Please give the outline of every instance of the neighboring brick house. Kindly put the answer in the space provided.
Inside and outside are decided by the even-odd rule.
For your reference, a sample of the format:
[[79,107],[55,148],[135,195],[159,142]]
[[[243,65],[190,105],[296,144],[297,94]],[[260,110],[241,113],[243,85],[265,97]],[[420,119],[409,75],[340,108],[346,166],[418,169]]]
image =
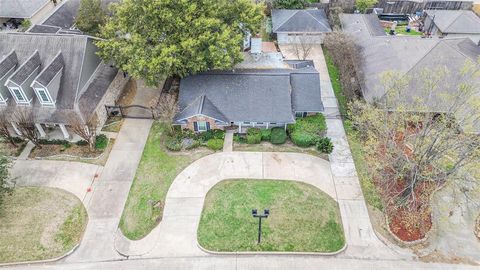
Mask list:
[[230,71],[218,71],[203,73],[187,77],[181,80],[180,86],[179,101],[180,112],[175,117],[174,124],[199,132],[211,129],[223,129],[227,127],[236,127],[239,133],[243,133],[250,127],[268,128],[275,127],[284,127],[288,124],[294,123],[296,117],[302,117],[310,114],[323,112],[324,108],[321,99],[320,81],[319,74],[314,67],[312,61],[283,61],[284,68],[246,69],[237,69]]
[[276,34],[277,40],[279,44],[310,43],[317,43],[321,44],[326,34],[332,31],[327,18],[325,11],[321,9],[293,10],[283,9],[274,9],[272,12],[272,31]]
[[121,88],[127,79],[117,74],[118,70],[102,62],[96,54],[97,48],[90,37],[81,35],[67,35],[4,33],[0,35],[0,113],[8,115],[12,120],[12,131],[20,135],[13,116],[18,109],[26,109],[32,112],[39,134],[43,137],[48,137],[48,130],[60,129],[64,138],[68,139],[72,137],[68,127],[72,115],[77,115],[81,121],[86,122],[96,113],[99,118],[99,125],[103,125],[105,118],[103,113],[105,102],[110,102],[118,97],[120,90],[111,88]]

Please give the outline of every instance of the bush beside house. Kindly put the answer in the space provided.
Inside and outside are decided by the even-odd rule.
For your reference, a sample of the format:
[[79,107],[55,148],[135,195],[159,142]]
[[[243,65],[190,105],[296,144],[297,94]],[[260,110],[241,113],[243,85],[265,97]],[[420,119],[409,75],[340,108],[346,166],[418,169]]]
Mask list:
[[277,128],[272,128],[271,133],[271,137],[270,142],[273,144],[281,144],[285,143],[287,139],[287,135],[284,129],[283,128],[275,127]]

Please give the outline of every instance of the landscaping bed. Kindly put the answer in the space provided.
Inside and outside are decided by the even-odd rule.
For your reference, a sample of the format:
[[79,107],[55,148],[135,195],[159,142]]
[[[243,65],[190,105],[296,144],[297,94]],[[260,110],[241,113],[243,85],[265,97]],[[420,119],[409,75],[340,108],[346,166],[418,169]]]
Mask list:
[[87,213],[81,201],[73,195],[61,189],[41,187],[16,187],[11,196],[6,195],[0,214],[0,263],[27,261],[51,259],[64,255],[80,242],[88,220]]
[[[324,252],[329,253],[341,250],[346,245],[338,205],[333,199],[320,190],[312,186],[301,182],[277,180],[241,180],[225,180],[214,186],[207,194],[198,230],[198,242],[204,248],[213,251],[239,252],[244,251],[271,251],[294,252]],[[252,209],[257,209],[261,214],[266,207],[271,211],[268,218],[262,220],[262,239],[261,244],[257,245],[258,219],[251,216]]]
[[6,156],[15,157],[19,156],[25,147],[27,143],[27,141],[19,138],[15,138],[15,146],[10,143],[11,142],[5,141],[0,141],[0,153],[2,153],[6,155]]
[[156,121],[151,128],[136,174],[120,222],[120,229],[127,238],[134,240],[140,239],[148,234],[161,221],[163,213],[163,208],[167,192],[171,184],[177,175],[185,168],[194,161],[214,152],[204,147],[174,152],[167,150],[165,144],[167,137],[167,125]]
[[123,120],[121,116],[112,116],[114,117],[109,117],[102,128],[101,131],[107,132],[111,132],[118,133],[120,130],[122,126],[123,122]]

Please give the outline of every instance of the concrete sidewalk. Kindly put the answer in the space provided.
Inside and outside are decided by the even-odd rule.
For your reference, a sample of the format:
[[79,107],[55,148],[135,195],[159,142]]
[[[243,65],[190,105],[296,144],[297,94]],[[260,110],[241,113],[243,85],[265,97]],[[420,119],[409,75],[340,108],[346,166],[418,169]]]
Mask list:
[[223,152],[232,152],[233,150],[233,140],[234,130],[227,130],[225,134],[224,143]]
[[[372,258],[372,254],[378,254],[379,257],[393,255],[389,248],[377,238],[371,223],[367,207],[363,195],[353,159],[343,125],[337,101],[331,83],[324,55],[321,46],[315,46],[312,50],[308,58],[313,60],[314,64],[320,75],[321,93],[322,102],[325,108],[325,112],[327,127],[327,137],[331,138],[334,145],[334,151],[329,155],[330,165],[338,196],[338,201],[341,213],[347,241],[349,247],[346,252],[347,256]],[[291,48],[287,46],[281,46],[282,52],[287,59],[296,59]],[[412,256],[407,252],[401,251],[404,257]]]

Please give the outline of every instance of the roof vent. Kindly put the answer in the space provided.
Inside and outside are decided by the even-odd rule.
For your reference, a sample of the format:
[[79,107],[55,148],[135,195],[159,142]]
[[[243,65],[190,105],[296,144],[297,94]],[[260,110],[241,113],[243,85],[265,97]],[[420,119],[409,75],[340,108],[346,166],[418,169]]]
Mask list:
[[262,52],[262,39],[257,37],[253,38],[251,38],[251,53],[254,54],[261,54]]

